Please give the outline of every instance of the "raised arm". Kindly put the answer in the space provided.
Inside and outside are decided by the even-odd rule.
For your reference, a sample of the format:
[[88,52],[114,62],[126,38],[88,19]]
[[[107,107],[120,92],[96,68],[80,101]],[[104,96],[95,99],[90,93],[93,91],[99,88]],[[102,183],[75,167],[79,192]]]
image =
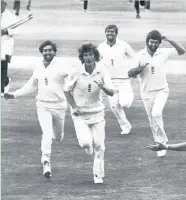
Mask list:
[[183,55],[185,52],[185,48],[181,45],[174,41],[169,39],[165,36],[163,36],[162,39],[164,41],[166,41],[170,43],[176,50],[178,54],[179,55]]

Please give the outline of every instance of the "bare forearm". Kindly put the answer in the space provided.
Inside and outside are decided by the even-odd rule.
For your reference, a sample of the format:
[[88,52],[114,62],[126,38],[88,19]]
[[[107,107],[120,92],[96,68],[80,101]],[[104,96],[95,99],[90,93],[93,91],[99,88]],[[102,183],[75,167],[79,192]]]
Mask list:
[[171,144],[167,145],[167,148],[165,148],[169,150],[180,151],[186,151],[186,141],[185,143]]
[[131,71],[130,69],[128,73],[129,79],[131,77],[135,77],[142,72],[144,68],[142,67],[136,67],[138,68],[132,68]]
[[66,98],[68,102],[72,108],[76,108],[77,107],[75,103],[74,99],[71,93],[70,92],[66,92],[65,90],[64,94],[65,93]]
[[114,94],[114,90],[111,89],[106,87],[107,86],[103,86],[102,89],[108,96],[113,96]]
[[179,55],[183,55],[185,52],[185,48],[176,42],[172,40],[168,40],[168,41],[177,51]]

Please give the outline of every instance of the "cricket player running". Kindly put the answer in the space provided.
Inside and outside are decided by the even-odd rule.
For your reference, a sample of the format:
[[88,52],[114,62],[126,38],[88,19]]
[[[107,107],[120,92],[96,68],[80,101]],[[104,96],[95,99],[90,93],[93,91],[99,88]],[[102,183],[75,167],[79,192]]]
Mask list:
[[79,144],[82,148],[84,148],[87,154],[92,155],[94,146],[94,152],[95,152],[93,168],[94,183],[103,183],[104,171],[104,159],[105,143],[104,145],[105,137],[105,131],[104,106],[102,101],[101,90],[103,90],[107,95],[111,96],[115,93],[112,88],[112,82],[110,77],[108,73],[100,63],[98,63],[99,59],[99,53],[95,46],[91,44],[84,44],[79,50],[79,58],[82,63],[82,69],[68,77],[65,87],[65,94],[68,101],[72,108],[72,117],[73,119],[77,137]]
[[3,96],[4,90],[6,93],[9,89],[10,78],[8,78],[8,66],[11,61],[12,53],[13,55],[14,41],[14,37],[18,32],[18,28],[12,29],[6,27],[8,27],[16,22],[16,18],[15,15],[8,10],[6,9],[7,3],[7,1],[5,0],[1,0],[1,96]]
[[43,61],[36,66],[32,76],[28,81],[22,88],[15,91],[11,93],[5,93],[4,96],[7,99],[12,99],[28,95],[36,91],[38,91],[36,98],[37,99],[36,103],[38,119],[43,133],[41,143],[41,149],[42,153],[41,162],[43,166],[43,174],[46,178],[50,178],[52,176],[51,171],[51,162],[50,162],[52,143],[52,139],[62,140],[64,136],[64,127],[65,113],[67,105],[66,100],[64,93],[63,86],[64,88],[65,79],[68,75],[69,69],[65,66],[60,63],[55,59],[57,48],[55,44],[48,40],[43,42],[39,48],[39,50],[43,56]]
[[130,108],[129,107],[131,106],[134,99],[134,96],[130,80],[128,76],[128,72],[131,68],[130,69],[131,66],[129,62],[128,57],[135,58],[135,53],[133,49],[131,48],[129,44],[117,38],[118,32],[118,27],[115,25],[108,25],[105,29],[106,40],[98,46],[98,49],[102,58],[102,62],[104,62],[109,72],[112,79],[115,92],[113,97],[108,97],[108,98],[112,112],[114,113],[118,121],[122,131],[121,134],[129,134],[132,127],[130,123],[126,117],[126,115],[124,111],[124,107]]
[[[166,63],[169,58],[175,55],[181,55],[185,53],[185,49],[180,45],[174,41],[167,38],[161,35],[159,31],[153,30],[147,34],[146,43],[147,47],[138,53],[135,66],[137,67],[132,69],[128,72],[129,77],[136,77],[139,73],[139,77],[141,92],[141,96],[149,119],[150,125],[153,135],[155,142],[166,144],[168,140],[165,131],[162,117],[162,113],[168,97],[169,93],[169,89],[168,84],[166,78]],[[159,48],[160,44],[161,44],[162,40],[171,44],[174,48]],[[161,151],[157,151],[157,156],[165,156],[166,152],[165,149]]]

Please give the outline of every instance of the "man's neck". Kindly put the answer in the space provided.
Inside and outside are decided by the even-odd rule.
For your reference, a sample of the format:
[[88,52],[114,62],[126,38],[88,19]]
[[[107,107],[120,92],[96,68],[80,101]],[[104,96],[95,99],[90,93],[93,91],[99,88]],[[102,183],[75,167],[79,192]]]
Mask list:
[[43,60],[43,63],[46,69],[48,66],[49,66],[52,61],[49,61]]
[[108,41],[107,39],[107,44],[111,47],[116,44],[116,39],[112,41]]
[[89,73],[91,75],[93,72],[95,68],[95,63],[94,65],[88,66],[85,65],[85,71]]
[[147,47],[147,52],[152,56],[157,52],[155,51],[151,51],[150,48]]

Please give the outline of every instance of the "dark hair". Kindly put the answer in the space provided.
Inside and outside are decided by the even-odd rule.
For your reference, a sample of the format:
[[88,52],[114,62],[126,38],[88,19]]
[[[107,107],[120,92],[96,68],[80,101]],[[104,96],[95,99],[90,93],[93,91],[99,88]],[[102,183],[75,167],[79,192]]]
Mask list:
[[114,29],[117,35],[118,33],[118,27],[116,25],[112,24],[110,25],[109,25],[105,28],[105,32],[109,29]]
[[161,45],[162,40],[162,36],[160,32],[156,30],[152,30],[154,31],[149,32],[146,37],[146,43],[147,45],[150,39],[157,40],[160,42]]
[[95,57],[95,61],[98,62],[100,59],[100,54],[97,48],[97,47],[90,43],[89,44],[85,44],[81,46],[78,50],[79,54],[79,59],[82,63],[83,65],[84,61],[83,58],[83,54],[87,52],[91,52],[91,51],[93,52]]
[[47,40],[45,41],[40,45],[39,50],[42,54],[43,50],[44,47],[49,45],[52,46],[52,47],[55,53],[56,51],[57,53],[57,48],[56,44],[50,41],[51,40]]

